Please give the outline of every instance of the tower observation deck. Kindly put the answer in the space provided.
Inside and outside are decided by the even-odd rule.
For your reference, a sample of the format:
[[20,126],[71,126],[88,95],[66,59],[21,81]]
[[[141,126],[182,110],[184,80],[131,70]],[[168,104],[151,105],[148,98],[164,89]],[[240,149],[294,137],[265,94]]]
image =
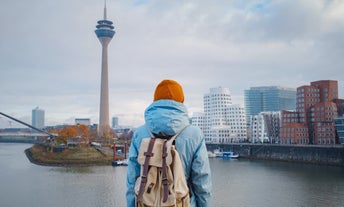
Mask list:
[[115,33],[113,23],[112,21],[107,20],[106,5],[105,2],[104,9],[104,16],[103,20],[99,20],[97,23],[95,32],[102,46],[102,54],[101,75],[101,79],[100,102],[100,112],[99,117],[98,136],[103,138],[109,136],[111,130],[109,122],[109,103],[108,80],[108,45],[113,37]]

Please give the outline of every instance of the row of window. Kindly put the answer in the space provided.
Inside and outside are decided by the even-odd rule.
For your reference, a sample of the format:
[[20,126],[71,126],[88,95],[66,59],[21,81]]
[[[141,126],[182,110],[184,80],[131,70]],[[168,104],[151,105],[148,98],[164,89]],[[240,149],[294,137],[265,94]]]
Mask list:
[[336,135],[333,133],[317,133],[317,137],[333,137]]
[[335,144],[335,139],[333,138],[328,139],[330,138],[321,138],[317,140],[317,143],[320,144]]
[[297,99],[297,103],[302,103],[307,101],[308,102],[312,102],[319,103],[320,102],[320,98],[307,98],[309,99],[299,98],[301,99]]
[[324,117],[325,115],[328,116],[335,116],[338,114],[335,112],[317,112],[315,113],[311,113],[311,117],[312,116],[316,115],[314,116],[320,116]]
[[286,114],[283,114],[283,117],[295,117],[299,116],[295,113],[290,113]]
[[[294,134],[292,133],[281,133],[280,136],[282,138],[295,138]],[[296,133],[296,135],[295,133],[296,137],[308,137],[308,133]]]
[[[321,91],[317,88],[307,88],[306,92],[318,92]],[[305,92],[304,88],[301,88],[297,90],[297,93],[304,92]]]
[[[281,139],[281,143],[284,144],[295,144],[295,143],[294,139],[293,139],[287,138],[289,139]],[[297,139],[297,144],[308,144],[309,142],[310,141],[306,138],[299,138],[301,139]]]
[[325,117],[327,118],[321,117],[323,118],[311,118],[312,123],[313,122],[318,121],[316,122],[325,121],[332,122],[333,120],[333,118],[331,117]]
[[320,132],[323,131],[332,131],[330,132],[334,131],[334,128],[316,128],[316,131]]
[[298,121],[298,119],[293,118],[295,119],[286,118],[282,120],[284,121],[282,122],[287,123],[294,123]]
[[230,98],[231,97],[230,94],[211,94],[211,97],[229,97]]
[[337,107],[319,107],[315,108],[311,108],[311,111],[316,111],[314,110],[319,111],[329,110],[332,111],[337,111]]

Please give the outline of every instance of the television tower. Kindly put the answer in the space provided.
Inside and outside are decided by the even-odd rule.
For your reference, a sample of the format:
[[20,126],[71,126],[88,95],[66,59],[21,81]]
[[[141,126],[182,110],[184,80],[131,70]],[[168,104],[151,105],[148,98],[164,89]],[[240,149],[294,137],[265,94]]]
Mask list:
[[108,80],[108,45],[115,33],[113,23],[112,21],[107,20],[106,6],[106,2],[105,0],[104,9],[104,16],[103,20],[99,20],[97,23],[95,32],[102,46],[102,54],[101,75],[101,79],[100,102],[100,112],[99,116],[98,137],[104,137],[109,134],[111,130],[109,122],[109,103]]

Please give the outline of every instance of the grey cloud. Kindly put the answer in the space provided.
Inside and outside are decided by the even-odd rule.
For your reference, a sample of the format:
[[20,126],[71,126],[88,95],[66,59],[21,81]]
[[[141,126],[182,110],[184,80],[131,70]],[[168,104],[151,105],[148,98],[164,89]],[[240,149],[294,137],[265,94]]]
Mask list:
[[[344,63],[342,59],[344,44],[343,40],[344,22],[342,1],[305,0],[299,1],[278,0],[274,1],[240,1],[217,0],[163,1],[158,0],[142,1],[133,1],[121,0],[107,2],[108,18],[114,21],[116,34],[109,46],[110,111],[112,115],[118,114],[121,118],[121,124],[142,122],[142,110],[150,103],[155,86],[161,79],[172,78],[181,82],[185,89],[187,105],[191,114],[195,110],[202,109],[203,94],[208,92],[209,88],[218,86],[229,87],[235,99],[242,101],[243,90],[251,86],[268,85],[280,85],[295,87],[320,79],[338,79],[341,92],[343,88],[341,72]],[[0,61],[1,81],[0,94],[4,95],[0,103],[0,110],[29,117],[32,108],[38,105],[46,110],[49,122],[63,122],[71,117],[84,116],[92,117],[92,121],[97,122],[99,96],[101,47],[94,33],[96,21],[102,18],[103,3],[92,0],[74,1],[44,1],[34,0],[29,2],[25,1],[3,1],[0,10]]]

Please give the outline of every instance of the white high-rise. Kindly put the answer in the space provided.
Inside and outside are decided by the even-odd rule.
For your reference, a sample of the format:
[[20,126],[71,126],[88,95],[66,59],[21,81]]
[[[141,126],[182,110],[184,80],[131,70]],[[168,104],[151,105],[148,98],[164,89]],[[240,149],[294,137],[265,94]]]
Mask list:
[[229,88],[217,87],[219,88],[210,88],[210,93],[204,94],[204,114],[200,113],[195,113],[193,116],[193,125],[197,125],[201,128],[203,132],[207,143],[226,143],[239,142],[243,141],[247,138],[246,133],[246,120],[244,107],[238,104],[234,105],[232,104],[230,92]]
[[38,107],[36,107],[36,108],[32,110],[32,126],[33,126],[39,129],[43,129],[45,126],[45,111],[41,109]]

